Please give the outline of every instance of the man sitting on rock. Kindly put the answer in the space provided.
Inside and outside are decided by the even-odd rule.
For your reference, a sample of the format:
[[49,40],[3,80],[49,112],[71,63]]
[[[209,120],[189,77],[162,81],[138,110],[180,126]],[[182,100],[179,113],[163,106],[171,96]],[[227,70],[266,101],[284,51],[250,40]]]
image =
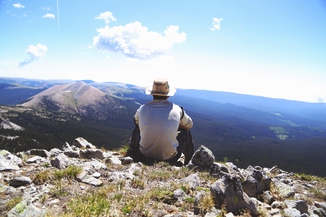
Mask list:
[[152,88],[148,87],[146,89],[146,95],[153,95],[153,100],[141,106],[137,111],[134,117],[135,127],[133,131],[132,136],[129,142],[131,155],[134,156],[134,160],[146,163],[151,163],[156,160],[161,161],[166,161],[173,165],[180,164],[178,160],[183,152],[185,157],[184,162],[185,166],[190,161],[192,156],[194,153],[194,145],[190,129],[193,125],[192,119],[187,115],[183,108],[167,100],[169,96],[173,96],[177,89],[170,87],[168,81],[163,78],[156,78],[153,83]]

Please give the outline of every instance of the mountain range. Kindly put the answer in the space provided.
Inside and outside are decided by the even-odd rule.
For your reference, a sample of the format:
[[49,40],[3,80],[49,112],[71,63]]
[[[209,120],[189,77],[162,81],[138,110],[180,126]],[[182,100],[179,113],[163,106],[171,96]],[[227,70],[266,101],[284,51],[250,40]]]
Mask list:
[[[216,91],[185,89],[178,89],[176,95],[169,100],[184,107],[185,111],[192,117],[194,124],[192,131],[196,147],[204,145],[213,151],[217,160],[223,161],[228,160],[241,167],[245,167],[249,165],[259,165],[269,167],[276,165],[290,171],[326,176],[326,172],[323,168],[326,162],[324,155],[326,148],[326,103],[310,103]],[[138,106],[151,100],[151,96],[144,95],[144,88],[129,84],[110,82],[96,82],[89,80],[78,81],[66,80],[41,80],[10,78],[0,78],[0,96],[1,122],[6,121],[21,127],[23,130],[8,129],[0,126],[0,135],[2,139],[0,147],[12,151],[21,151],[33,148],[48,148],[59,147],[77,137],[82,136],[92,143],[99,147],[111,148],[120,147],[127,144],[133,127],[133,116]]]

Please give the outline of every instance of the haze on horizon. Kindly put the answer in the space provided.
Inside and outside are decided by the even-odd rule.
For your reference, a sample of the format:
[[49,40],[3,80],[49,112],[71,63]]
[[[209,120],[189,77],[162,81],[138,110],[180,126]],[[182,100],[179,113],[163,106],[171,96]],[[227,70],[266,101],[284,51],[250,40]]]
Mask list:
[[100,0],[95,3],[90,1],[83,2],[52,0],[46,2],[19,0],[17,1],[0,1],[0,24],[3,28],[0,38],[0,76],[40,79],[67,79],[80,80],[89,79],[101,82],[113,81],[145,86],[150,85],[155,77],[167,77],[173,86],[180,88],[213,90],[303,101],[312,102],[326,102],[326,3],[321,0],[276,1],[233,0],[227,1],[219,0],[200,2],[178,1],[150,2],[142,0],[136,2],[128,0],[110,1]]

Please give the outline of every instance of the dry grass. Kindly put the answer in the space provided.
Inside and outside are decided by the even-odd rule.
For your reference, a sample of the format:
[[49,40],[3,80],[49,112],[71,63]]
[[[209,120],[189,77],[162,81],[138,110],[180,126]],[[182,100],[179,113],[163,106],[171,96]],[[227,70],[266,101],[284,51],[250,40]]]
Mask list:
[[[66,198],[66,208],[58,213],[51,210],[46,211],[48,216],[52,216],[59,215],[64,217],[77,216],[144,216],[162,216],[168,214],[193,211],[196,189],[192,189],[186,184],[177,181],[195,172],[184,167],[180,168],[172,167],[168,163],[160,162],[150,166],[141,166],[139,170],[134,170],[134,179],[123,179],[105,183],[101,188],[96,188],[83,194],[77,192],[73,195],[60,195],[67,187],[67,182],[60,181],[60,177],[70,177],[73,175],[55,175],[57,177],[56,195],[52,194],[51,197]],[[214,205],[213,200],[208,192],[203,199],[202,205],[205,211],[210,210]],[[181,188],[185,193],[185,197],[180,201],[174,197],[174,191]],[[110,165],[112,171],[124,171],[128,166],[118,166]],[[60,173],[71,174],[73,169],[60,171]],[[44,176],[40,174],[37,176],[41,177]],[[44,175],[46,178],[46,171]]]
[[300,179],[300,180],[312,183],[314,183],[314,187],[310,189],[310,192],[314,194],[315,198],[318,199],[325,201],[326,199],[326,178],[312,175],[304,174],[295,174],[294,177],[296,179]]

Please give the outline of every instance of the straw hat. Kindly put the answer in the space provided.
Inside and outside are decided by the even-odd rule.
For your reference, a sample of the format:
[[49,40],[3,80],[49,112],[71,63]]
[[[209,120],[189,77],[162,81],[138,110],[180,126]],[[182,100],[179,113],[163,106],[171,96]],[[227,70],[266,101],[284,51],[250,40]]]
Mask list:
[[153,83],[152,87],[148,86],[146,89],[146,94],[149,95],[166,96],[172,96],[175,94],[176,90],[176,88],[172,87],[170,87],[168,82],[166,78],[156,78]]

